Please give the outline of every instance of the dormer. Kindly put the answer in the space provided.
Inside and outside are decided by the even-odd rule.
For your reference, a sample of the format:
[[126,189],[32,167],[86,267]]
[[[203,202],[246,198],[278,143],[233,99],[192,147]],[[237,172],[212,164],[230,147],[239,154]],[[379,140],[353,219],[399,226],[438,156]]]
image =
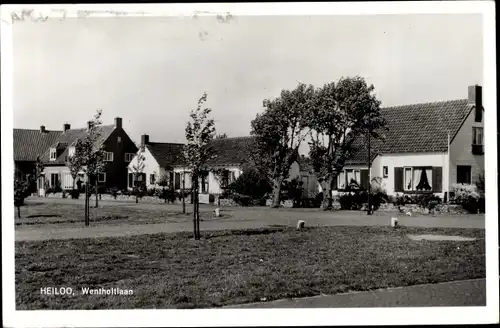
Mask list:
[[57,158],[57,148],[50,148],[50,155],[49,160],[51,161],[55,161]]

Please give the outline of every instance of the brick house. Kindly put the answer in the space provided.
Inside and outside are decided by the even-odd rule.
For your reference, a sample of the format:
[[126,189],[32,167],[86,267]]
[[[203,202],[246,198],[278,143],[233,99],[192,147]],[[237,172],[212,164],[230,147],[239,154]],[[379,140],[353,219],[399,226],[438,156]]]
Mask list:
[[371,172],[368,171],[368,154],[367,143],[364,137],[359,137],[354,141],[355,150],[332,187],[338,192],[344,191],[347,185],[353,180],[363,188],[367,188],[369,179],[379,178],[383,187],[390,196],[399,193],[433,193],[443,198],[447,197],[454,183],[475,184],[479,174],[484,171],[484,146],[482,92],[481,86],[475,85],[468,87],[468,99],[433,102],[385,108],[381,108],[382,114],[387,122],[387,131],[382,132],[385,136],[385,140],[371,140]]
[[[113,188],[126,189],[127,185],[127,167],[137,151],[137,147],[122,127],[122,118],[116,117],[114,125],[100,125],[101,138],[97,142],[97,147],[103,145],[105,152],[105,171],[99,174],[98,181],[99,187],[105,189]],[[60,186],[62,189],[69,190],[73,188],[73,179],[67,164],[68,157],[72,155],[75,151],[74,146],[77,139],[85,137],[88,128],[71,129],[69,124],[66,124],[64,129],[57,139],[49,146],[41,157],[45,165],[44,178],[39,181],[39,189],[43,189],[46,183],[50,187]],[[83,179],[83,171],[79,176]]]
[[59,138],[63,131],[50,131],[45,129],[45,126],[41,126],[39,130],[33,129],[14,129],[13,132],[14,171],[14,176],[16,180],[25,180],[27,174],[33,174],[35,170],[35,164],[38,157],[42,156],[45,151]]

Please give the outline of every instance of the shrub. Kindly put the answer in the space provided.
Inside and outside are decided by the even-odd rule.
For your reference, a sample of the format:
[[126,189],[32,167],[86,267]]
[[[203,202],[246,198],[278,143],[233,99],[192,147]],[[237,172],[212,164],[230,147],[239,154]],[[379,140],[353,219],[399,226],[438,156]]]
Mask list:
[[116,199],[119,191],[118,188],[114,187],[109,190],[109,194],[111,194],[114,199]]
[[72,189],[70,192],[72,200],[73,199],[79,199],[80,194],[80,190],[78,189]]
[[62,198],[65,198],[63,199],[67,198],[67,194],[66,190],[62,190]]
[[438,196],[433,194],[419,194],[415,196],[415,201],[420,207],[429,209],[429,211],[430,211],[434,210],[437,205],[441,203],[442,203],[442,199]]
[[289,181],[284,181],[281,193],[282,193],[281,198],[283,200],[292,200],[293,204],[293,207],[300,207],[302,202],[303,194],[303,182],[298,179],[299,178],[295,178]]
[[454,196],[453,201],[457,204],[461,205],[464,209],[470,213],[478,213],[478,211],[484,210],[484,196],[480,195],[477,189],[476,185],[466,184],[452,184],[452,191],[454,192]]
[[247,169],[249,170],[244,170],[242,174],[232,183],[228,187],[229,193],[233,194],[245,195],[251,197],[251,199],[259,199],[261,198],[272,190],[271,185],[269,180],[262,175],[255,169]]
[[323,201],[323,192],[320,192],[314,197],[313,202],[313,206],[317,208],[318,207],[320,207]]
[[232,197],[233,200],[238,204],[242,206],[248,206],[252,204],[252,197],[247,195],[235,194]]

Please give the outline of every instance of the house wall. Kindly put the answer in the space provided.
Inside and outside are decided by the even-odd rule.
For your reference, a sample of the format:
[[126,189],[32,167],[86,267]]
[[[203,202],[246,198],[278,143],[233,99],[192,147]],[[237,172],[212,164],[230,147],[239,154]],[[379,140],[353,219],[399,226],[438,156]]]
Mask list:
[[[479,123],[474,122],[475,118],[475,110],[472,110],[457,134],[450,144],[450,164],[449,179],[450,185],[457,182],[457,165],[462,165],[471,166],[471,183],[474,184],[477,180],[477,175],[484,170],[484,155],[476,155],[472,154],[472,146],[473,136],[472,127],[484,127],[484,114],[483,117],[483,122]],[[483,141],[484,139],[484,131],[483,133]]]
[[[442,167],[443,177],[442,185],[443,187],[443,192],[438,194],[442,197],[444,192],[448,191],[447,170],[447,159],[448,157],[446,152],[441,152],[437,153],[406,153],[385,155],[378,155],[372,168],[372,179],[375,177],[382,177],[382,186],[389,195],[394,195],[394,167],[417,166],[438,166]],[[388,176],[383,179],[383,166],[388,166]]]
[[[127,189],[128,169],[129,163],[125,161],[125,153],[137,153],[137,148],[134,143],[129,137],[123,128],[115,128],[104,144],[104,149],[115,154],[112,162],[106,162],[106,180],[105,187],[108,188],[116,187],[121,190]],[[120,136],[121,142],[117,141]]]
[[[218,194],[222,193],[222,189],[221,189],[216,177],[212,172],[209,172],[208,181],[208,193],[213,194]],[[174,168],[174,173],[180,173],[182,178],[182,172],[186,172],[185,183],[185,188],[189,190],[192,186],[192,181],[190,172],[187,169],[186,171],[182,168]],[[229,166],[224,168],[235,173],[235,180],[242,174],[241,168],[234,166]],[[201,179],[199,179],[200,183],[200,191],[201,189]],[[182,186],[182,181],[181,184]]]
[[[146,147],[143,153],[144,159],[143,163],[145,168],[141,172],[146,174],[146,186],[149,190],[149,188],[158,188],[158,182],[162,175],[167,173],[165,169],[161,168],[156,160],[147,147]],[[128,181],[128,177],[128,173],[134,173],[135,171],[132,167],[137,166],[138,162],[138,156],[136,155],[132,160],[127,167],[127,180]],[[155,184],[150,184],[150,177],[151,173],[155,175]],[[127,183],[127,189],[133,189],[129,187],[128,182]],[[138,154],[141,152],[139,151],[136,153]]]
[[65,166],[60,165],[58,166],[45,166],[44,171],[45,181],[47,181],[50,187],[54,188],[56,186],[51,184],[51,175],[54,174],[58,174],[62,189],[71,190],[73,187],[73,179],[70,173],[70,172],[69,168]]

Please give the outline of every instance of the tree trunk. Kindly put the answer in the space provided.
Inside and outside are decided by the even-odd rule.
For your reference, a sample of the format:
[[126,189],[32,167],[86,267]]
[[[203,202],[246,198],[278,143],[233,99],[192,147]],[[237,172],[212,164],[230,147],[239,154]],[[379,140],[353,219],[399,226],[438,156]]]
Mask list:
[[194,237],[196,241],[197,239],[197,200],[195,195],[197,194],[197,177],[193,175],[193,193],[192,197],[193,209],[193,221]]
[[182,187],[182,204],[183,214],[187,213],[186,212],[185,195],[185,178],[183,174]]
[[17,214],[18,218],[21,218],[20,210],[20,206],[17,206]]
[[95,208],[98,208],[98,176],[96,177],[95,186],[95,198],[96,196],[95,203]]
[[324,210],[328,210],[332,208],[331,186],[332,180],[333,179],[329,179],[322,183],[323,196],[323,200],[321,205],[321,209]]
[[276,208],[280,207],[281,199],[281,188],[283,180],[283,178],[279,177],[281,178],[274,179],[273,182],[273,187],[272,202],[271,207]]
[[88,196],[88,181],[86,181],[85,184],[85,226],[89,226],[89,216],[88,205],[89,201]]

